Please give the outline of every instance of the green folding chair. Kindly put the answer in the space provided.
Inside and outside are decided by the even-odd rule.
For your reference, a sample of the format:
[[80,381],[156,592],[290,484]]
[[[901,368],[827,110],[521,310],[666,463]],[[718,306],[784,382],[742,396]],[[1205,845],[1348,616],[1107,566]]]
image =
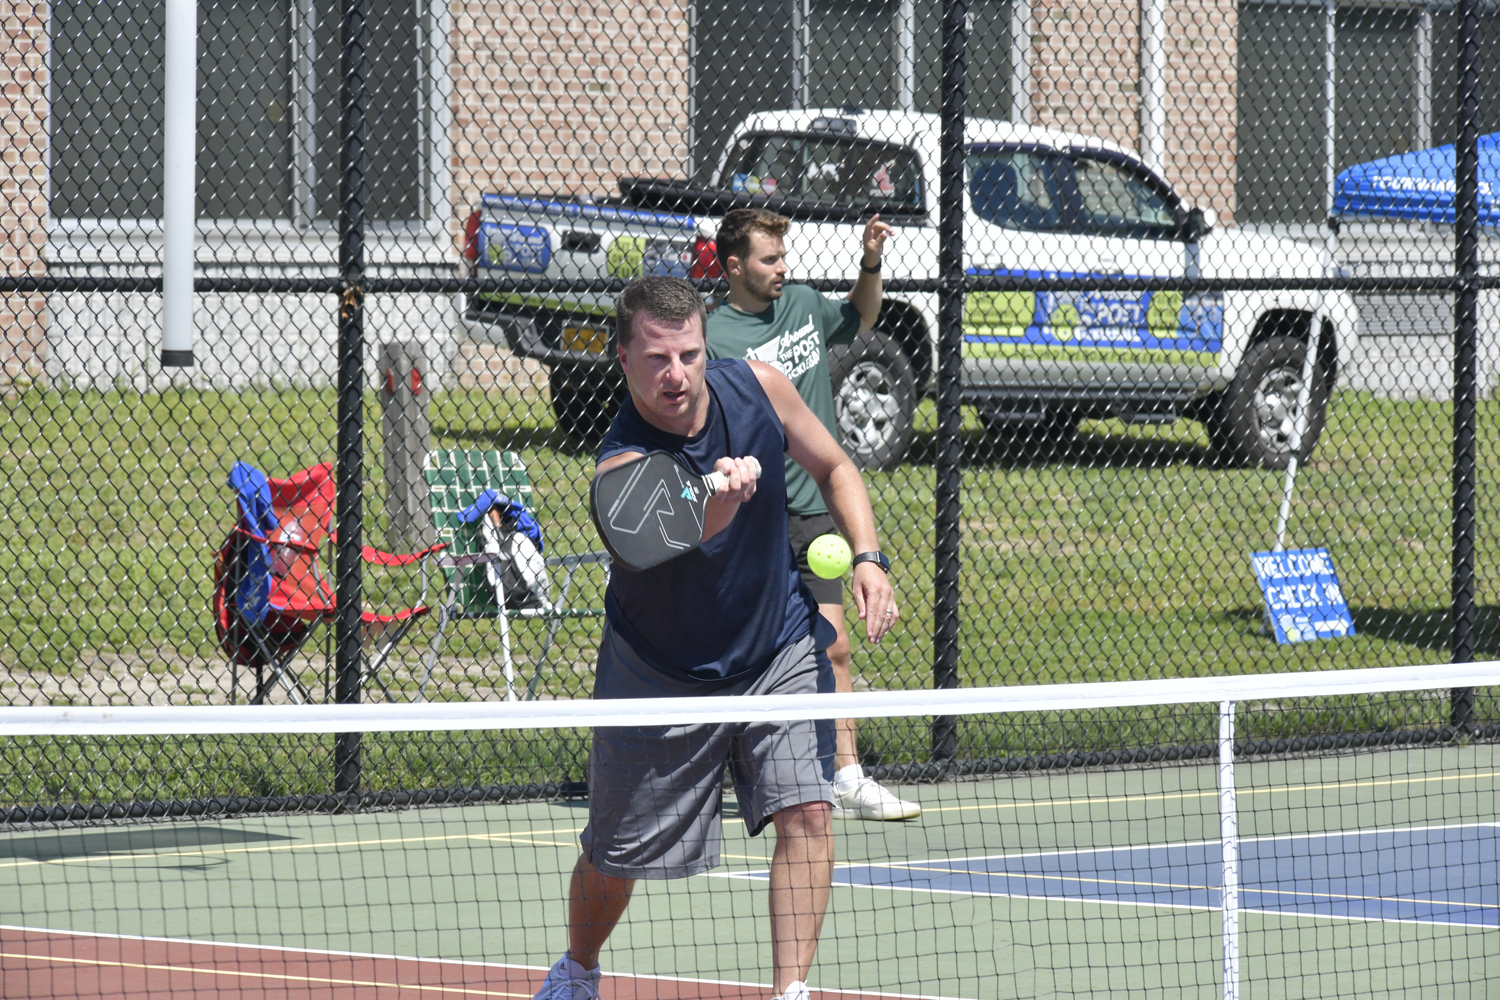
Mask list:
[[480,524],[463,524],[457,515],[487,489],[495,489],[535,513],[530,479],[520,455],[510,451],[433,450],[424,459],[424,470],[438,540],[448,546],[435,560],[448,579],[444,599],[437,611],[438,626],[428,654],[419,694],[425,699],[449,623],[479,619],[499,620],[507,701],[518,699],[510,630],[510,619],[546,619],[546,635],[525,698],[534,699],[545,670],[549,653],[561,624],[566,620],[603,617],[603,608],[572,608],[568,598],[578,568],[609,561],[608,552],[598,551],[577,555],[548,556],[545,560],[550,581],[555,581],[557,568],[562,570],[562,583],[555,600],[540,608],[507,609],[486,575],[486,566],[498,558],[486,553]]

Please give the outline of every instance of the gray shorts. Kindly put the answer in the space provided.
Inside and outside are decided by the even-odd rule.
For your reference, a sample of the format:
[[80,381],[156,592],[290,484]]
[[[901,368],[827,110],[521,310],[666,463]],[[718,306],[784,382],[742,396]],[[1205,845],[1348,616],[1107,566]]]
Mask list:
[[[783,723],[745,723],[660,727],[601,727],[595,730],[589,762],[589,821],[580,838],[584,854],[598,871],[613,877],[663,879],[695,875],[719,865],[721,799],[726,766],[733,780],[741,816],[753,837],[783,808],[810,802],[832,802],[834,731],[830,721]],[[784,649],[762,676],[717,693],[727,696],[778,693],[812,693],[833,691],[832,669],[826,654],[809,637]],[[599,650],[600,668],[612,672],[612,692],[638,682],[641,696],[682,694],[641,659],[614,631],[606,626]]]

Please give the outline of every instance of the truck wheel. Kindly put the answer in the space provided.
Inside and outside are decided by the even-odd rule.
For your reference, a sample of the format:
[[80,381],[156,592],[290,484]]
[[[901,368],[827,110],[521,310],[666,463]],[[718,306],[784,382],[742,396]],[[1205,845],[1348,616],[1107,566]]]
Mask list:
[[591,443],[602,437],[617,412],[622,394],[612,373],[605,370],[560,364],[552,367],[549,373],[549,386],[556,426],[567,435],[582,442]]
[[[1306,348],[1304,340],[1286,336],[1275,336],[1250,345],[1231,383],[1206,410],[1205,419],[1216,454],[1227,464],[1259,467],[1266,469],[1285,469],[1290,458]],[[1324,426],[1330,387],[1323,365],[1314,366],[1314,381],[1309,400],[1309,413],[1298,458],[1300,464],[1308,459]]]
[[851,344],[831,347],[829,357],[836,420],[843,449],[859,468],[866,470],[890,469],[902,460],[911,443],[916,394],[910,363],[896,342],[890,337],[876,330],[860,332]]

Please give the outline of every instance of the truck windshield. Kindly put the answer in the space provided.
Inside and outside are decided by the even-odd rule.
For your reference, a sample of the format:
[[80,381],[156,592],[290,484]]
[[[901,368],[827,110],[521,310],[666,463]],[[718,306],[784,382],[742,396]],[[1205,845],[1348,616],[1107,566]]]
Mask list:
[[1064,228],[1063,200],[1061,190],[1062,163],[1058,157],[1040,151],[977,148],[968,151],[966,162],[971,209],[980,219],[1005,228],[1036,231],[1055,231]]
[[877,210],[904,212],[922,211],[923,205],[920,164],[914,152],[906,147],[848,137],[757,133],[742,137],[731,152],[720,178],[720,185],[737,193],[764,194],[873,207]]

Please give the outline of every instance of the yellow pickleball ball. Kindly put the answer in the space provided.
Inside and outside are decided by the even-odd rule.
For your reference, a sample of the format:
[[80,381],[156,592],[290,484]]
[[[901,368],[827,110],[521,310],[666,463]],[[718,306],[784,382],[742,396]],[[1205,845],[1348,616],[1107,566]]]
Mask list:
[[836,534],[826,534],[816,538],[810,543],[807,557],[809,566],[816,575],[824,579],[833,579],[841,577],[849,570],[852,557],[852,553],[848,544],[842,537]]

